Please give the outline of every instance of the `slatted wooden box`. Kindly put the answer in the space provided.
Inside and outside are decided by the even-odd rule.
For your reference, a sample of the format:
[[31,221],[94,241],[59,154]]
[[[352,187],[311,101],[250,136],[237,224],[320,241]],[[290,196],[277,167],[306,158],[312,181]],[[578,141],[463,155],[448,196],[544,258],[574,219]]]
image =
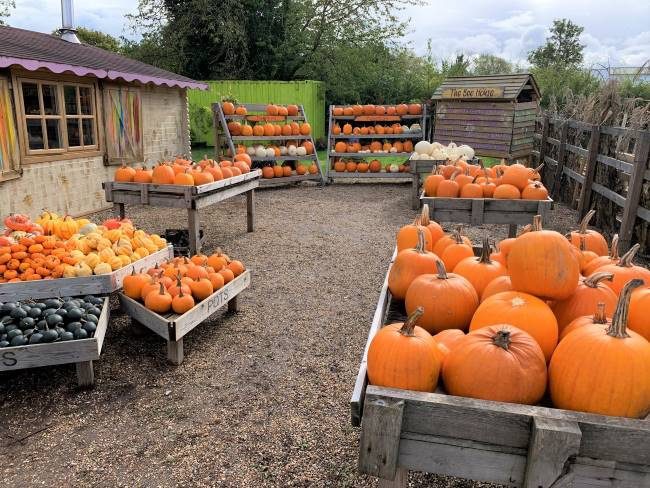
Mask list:
[[359,460],[359,471],[379,478],[382,487],[406,487],[408,470],[420,471],[526,488],[571,488],[616,487],[637,488],[650,486],[650,418],[639,420],[579,413],[543,406],[529,406],[472,399],[447,395],[441,388],[432,394],[372,386],[367,383],[367,349],[374,335],[385,324],[404,321],[405,315],[402,303],[392,299],[388,289],[387,274],[383,284],[350,403],[352,426],[362,426]]
[[[435,171],[437,167],[448,163],[448,160],[430,160],[410,159],[408,163],[409,165],[409,171],[412,176],[412,209],[418,209],[420,205],[420,188],[423,182],[423,178]],[[466,161],[470,164],[479,164],[479,158],[473,158],[472,160]]]
[[57,342],[10,347],[0,349],[0,372],[63,364],[76,363],[77,379],[79,386],[90,386],[94,384],[94,375],[92,362],[100,357],[109,319],[110,310],[108,297],[105,297],[96,330],[91,338]]
[[94,275],[87,277],[63,278],[48,280],[31,281],[0,284],[0,301],[16,301],[31,298],[35,299],[66,296],[97,295],[109,294],[121,288],[124,277],[131,274],[132,270],[148,269],[173,257],[173,249],[171,245],[125,267],[104,275]]
[[172,313],[160,315],[146,308],[143,304],[120,293],[119,297],[122,308],[131,318],[148,328],[167,341],[168,345],[168,360],[174,364],[180,364],[183,360],[183,337],[222,307],[227,304],[230,311],[237,312],[237,295],[250,286],[251,280],[251,272],[247,270],[204,300],[196,304],[194,308],[181,315]]

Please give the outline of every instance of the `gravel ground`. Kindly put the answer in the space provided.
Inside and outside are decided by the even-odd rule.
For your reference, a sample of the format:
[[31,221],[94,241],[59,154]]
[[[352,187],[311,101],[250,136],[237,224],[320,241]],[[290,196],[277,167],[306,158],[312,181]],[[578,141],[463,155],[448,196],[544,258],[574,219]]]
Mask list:
[[[313,486],[352,487],[374,486],[374,481],[356,474],[359,429],[350,427],[348,402],[397,229],[413,217],[407,185],[333,185],[325,188],[299,187],[258,192],[256,233],[246,234],[244,197],[237,197],[202,212],[208,251],[219,246],[253,270],[253,285],[241,295],[239,314],[219,313],[185,337],[185,362],[177,368],[167,364],[165,343],[155,335],[135,335],[128,318],[118,313],[115,303],[101,361],[95,362],[96,386],[93,390],[78,390],[73,365],[0,374],[0,477],[3,486],[227,486],[240,487]],[[186,213],[177,210],[128,208],[127,213],[141,228],[162,233],[165,228],[184,228]],[[451,478],[411,474],[411,486],[470,487],[483,485]],[[576,222],[573,213],[561,207],[553,211],[549,226],[565,233]],[[505,227],[470,230],[476,244],[486,230],[499,239],[505,236]]]

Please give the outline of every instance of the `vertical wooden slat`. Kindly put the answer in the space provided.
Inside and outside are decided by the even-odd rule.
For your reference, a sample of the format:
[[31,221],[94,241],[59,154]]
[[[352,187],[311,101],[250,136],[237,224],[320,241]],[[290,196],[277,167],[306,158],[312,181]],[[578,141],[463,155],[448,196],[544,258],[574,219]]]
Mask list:
[[622,251],[626,251],[630,246],[641,192],[650,149],[650,133],[646,132],[640,132],[635,144],[635,151],[634,164],[628,186],[628,190],[619,234],[620,238],[619,242]]
[[94,378],[93,361],[84,361],[76,363],[76,369],[78,384],[81,387],[90,387],[94,385]]
[[558,161],[551,191],[554,200],[557,200],[560,188],[566,151],[566,146],[568,130],[568,121],[564,121],[561,129],[560,142],[558,152]]
[[[537,163],[538,165],[544,163],[544,159],[546,154],[546,141],[548,137],[549,127],[549,119],[548,115],[544,115],[542,121],[542,128],[540,141],[539,152],[539,159]],[[550,174],[549,170],[548,165],[545,165],[544,170],[544,174]],[[546,183],[548,183],[548,179],[546,179]]]
[[200,228],[200,224],[199,211],[195,209],[189,208],[188,211],[188,234],[189,246],[191,255],[197,254],[201,250]]
[[246,193],[247,205],[247,232],[254,232],[255,220],[255,190],[253,189]]
[[588,210],[591,203],[591,194],[597,162],[597,157],[599,149],[600,137],[600,132],[599,127],[596,123],[591,126],[591,134],[588,147],[588,152],[585,171],[585,180],[582,186],[578,208],[579,219],[582,219]]

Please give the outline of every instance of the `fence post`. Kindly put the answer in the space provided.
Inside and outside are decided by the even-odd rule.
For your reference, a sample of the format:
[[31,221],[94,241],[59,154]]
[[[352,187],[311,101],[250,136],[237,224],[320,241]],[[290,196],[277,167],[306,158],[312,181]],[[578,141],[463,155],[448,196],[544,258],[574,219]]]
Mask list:
[[[545,114],[542,118],[542,127],[540,140],[539,153],[539,157],[537,165],[544,164],[545,162],[546,144],[548,136],[549,128],[549,117]],[[550,169],[546,164],[544,167],[543,174],[550,174]]]
[[639,131],[639,135],[635,144],[635,154],[633,166],[628,185],[628,190],[619,234],[620,238],[620,247],[622,252],[628,250],[631,244],[635,221],[644,179],[646,167],[650,150],[650,132],[644,131]]
[[579,219],[582,219],[589,209],[591,202],[591,194],[597,162],[597,158],[599,150],[600,136],[600,127],[596,124],[591,124],[591,136],[589,142],[587,159],[586,163],[584,184],[582,186],[578,208]]
[[566,144],[568,132],[568,120],[564,120],[561,130],[558,152],[557,165],[553,183],[551,190],[551,195],[552,193],[554,199],[557,199],[559,192],[563,171],[564,162],[566,150]]

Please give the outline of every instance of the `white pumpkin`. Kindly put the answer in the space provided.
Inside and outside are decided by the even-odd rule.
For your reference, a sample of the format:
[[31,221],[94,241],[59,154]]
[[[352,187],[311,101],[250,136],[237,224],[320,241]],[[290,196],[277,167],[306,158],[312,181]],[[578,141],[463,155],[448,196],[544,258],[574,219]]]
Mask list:
[[280,152],[282,156],[286,156],[287,154],[287,147],[283,145],[284,146],[280,146]]
[[289,145],[287,149],[287,152],[289,156],[295,156],[297,153],[297,149],[295,145]]
[[265,148],[262,146],[257,146],[256,150],[255,151],[255,156],[258,158],[265,158],[267,157],[267,153]]
[[410,128],[410,132],[421,132],[421,127],[419,123],[413,123]]
[[392,173],[398,173],[399,171],[399,167],[398,165],[393,163],[388,166],[388,171]]
[[89,223],[84,225],[78,232],[82,235],[86,235],[93,232],[97,232],[98,226],[91,222]]
[[431,152],[431,144],[427,141],[418,141],[414,147],[414,151],[419,154],[430,154]]
[[247,154],[250,156],[254,156],[256,152],[256,147],[252,146],[248,146],[246,149]]
[[402,125],[402,131],[403,133],[407,133],[411,131],[410,130],[408,126],[404,125]]
[[393,147],[392,147],[389,152],[392,153],[397,153],[397,148]]
[[462,145],[458,147],[458,149],[462,154],[465,159],[470,160],[474,158],[475,154],[475,153],[474,149],[467,145]]
[[272,148],[267,148],[265,149],[266,155],[266,157],[270,159],[274,159],[275,157],[275,150]]
[[307,152],[305,147],[299,146],[296,150],[296,155],[302,157],[306,156]]

